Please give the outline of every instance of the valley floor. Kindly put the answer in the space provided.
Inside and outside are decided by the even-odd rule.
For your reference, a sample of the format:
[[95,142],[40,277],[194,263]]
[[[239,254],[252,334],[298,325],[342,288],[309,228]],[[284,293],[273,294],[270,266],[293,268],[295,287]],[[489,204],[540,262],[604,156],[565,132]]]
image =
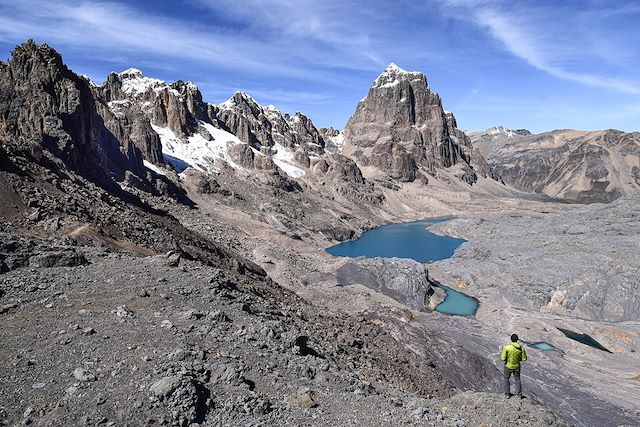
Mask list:
[[[388,324],[393,325],[401,342],[417,352],[437,361],[438,372],[460,388],[501,392],[499,352],[511,333],[517,332],[526,343],[550,342],[562,351],[550,352],[528,347],[531,357],[524,369],[525,388],[530,397],[560,411],[569,421],[577,425],[637,424],[640,390],[639,336],[635,308],[638,289],[634,267],[640,264],[636,256],[638,216],[632,210],[638,196],[630,196],[612,205],[579,206],[532,199],[516,193],[507,194],[496,183],[482,180],[472,193],[462,188],[410,185],[397,191],[385,191],[386,205],[368,217],[369,222],[359,224],[357,215],[341,221],[361,230],[391,222],[399,222],[453,214],[459,219],[433,226],[435,231],[469,240],[452,258],[427,265],[433,278],[480,299],[480,310],[473,319],[444,316],[438,313],[414,313],[408,322],[402,304],[360,285],[339,286],[335,272],[348,260],[333,257],[322,251],[332,243],[324,234],[310,231],[321,227],[312,208],[296,224],[288,225],[276,215],[238,215],[238,206],[229,207],[193,193],[201,212],[216,221],[203,220],[199,213],[183,211],[181,219],[192,228],[218,239],[226,239],[239,251],[262,266],[272,278],[314,304],[332,311],[371,313],[386,313]],[[588,333],[613,351],[611,355],[565,338],[557,326]],[[322,207],[321,212],[329,216],[342,209],[338,203]],[[589,278],[599,274],[603,277],[618,275],[608,283]],[[608,299],[601,296],[602,291],[616,296]],[[628,320],[621,318],[624,305]],[[280,201],[286,216],[286,201]]]

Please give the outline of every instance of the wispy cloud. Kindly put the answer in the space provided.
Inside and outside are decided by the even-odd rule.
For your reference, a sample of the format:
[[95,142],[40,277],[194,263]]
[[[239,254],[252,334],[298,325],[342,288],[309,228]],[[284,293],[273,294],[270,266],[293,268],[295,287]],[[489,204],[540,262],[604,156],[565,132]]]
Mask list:
[[[362,68],[366,61],[371,68],[373,53],[362,50],[357,55],[357,47],[367,45],[366,36],[353,33],[351,40],[344,43],[358,42],[349,53],[353,61],[346,61],[345,51],[338,59],[335,51],[329,51],[307,44],[299,46],[274,42],[269,34],[248,34],[239,30],[207,25],[154,14],[132,7],[120,2],[63,0],[56,2],[46,2],[31,0],[5,0],[0,5],[0,40],[8,43],[33,37],[57,45],[71,46],[76,49],[84,48],[93,51],[101,49],[111,54],[115,53],[132,57],[141,53],[175,61],[180,59],[232,69],[240,69],[244,71],[316,80],[328,80],[332,78],[329,74],[318,68],[318,64],[334,65],[343,58],[339,65],[347,69]],[[336,47],[341,46],[337,37],[322,36],[321,23],[311,20],[299,28],[289,24],[289,32],[305,32]],[[251,20],[258,20],[252,14]]]
[[[640,81],[597,74],[583,71],[581,65],[588,63],[580,58],[612,57],[612,53],[592,48],[594,33],[598,32],[597,21],[605,16],[620,13],[639,13],[638,8],[620,10],[606,9],[604,16],[600,10],[579,12],[573,11],[571,15],[558,14],[562,6],[554,7],[555,11],[548,8],[543,9],[523,3],[508,3],[498,0],[442,0],[451,18],[458,17],[469,20],[487,31],[511,53],[525,61],[530,65],[555,77],[589,86],[609,89],[622,93],[640,95]],[[597,35],[606,40],[607,35],[603,32]]]
[[[350,54],[352,60],[364,59],[379,65],[384,63],[372,45],[372,41],[369,35],[372,26],[383,22],[387,6],[383,3],[373,2],[371,7],[362,7],[361,3],[350,0],[335,2],[320,2],[312,0],[245,0],[241,2],[234,0],[191,0],[192,3],[197,4],[215,13],[239,20],[247,25],[250,29],[263,36],[270,37],[271,42],[295,41],[307,46],[305,42],[314,41],[325,47]],[[334,65],[347,66],[349,64],[339,63]]]

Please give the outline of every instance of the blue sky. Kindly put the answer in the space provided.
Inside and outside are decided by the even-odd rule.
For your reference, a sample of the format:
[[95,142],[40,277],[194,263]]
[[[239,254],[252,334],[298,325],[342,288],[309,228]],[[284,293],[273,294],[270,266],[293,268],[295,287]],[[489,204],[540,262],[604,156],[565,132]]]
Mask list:
[[0,58],[7,59],[13,47],[29,38],[52,45],[61,52],[66,63],[78,74],[86,74],[101,83],[109,72],[134,67],[142,69],[145,75],[171,81],[181,79],[196,82],[209,102],[224,102],[235,90],[244,90],[263,104],[274,104],[284,111],[303,111],[319,126],[343,127],[376,76],[392,61],[405,69],[423,71],[433,89],[440,93],[445,108],[455,113],[460,128],[478,130],[497,124],[539,132],[559,128],[640,130],[640,2],[607,0],[544,1],[462,0],[391,1],[223,0],[128,1],[108,0],[0,0]]

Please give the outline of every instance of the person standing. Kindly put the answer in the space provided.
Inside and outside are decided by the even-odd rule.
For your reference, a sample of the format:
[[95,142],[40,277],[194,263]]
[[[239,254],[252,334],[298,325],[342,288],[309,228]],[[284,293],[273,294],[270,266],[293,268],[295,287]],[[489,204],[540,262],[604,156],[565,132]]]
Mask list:
[[505,363],[504,368],[504,389],[505,395],[509,398],[512,396],[510,388],[510,378],[513,373],[515,381],[515,393],[519,398],[523,398],[522,394],[521,379],[520,375],[521,371],[521,362],[527,360],[527,356],[524,348],[518,341],[518,336],[514,333],[511,337],[511,342],[503,347],[501,355],[501,360]]

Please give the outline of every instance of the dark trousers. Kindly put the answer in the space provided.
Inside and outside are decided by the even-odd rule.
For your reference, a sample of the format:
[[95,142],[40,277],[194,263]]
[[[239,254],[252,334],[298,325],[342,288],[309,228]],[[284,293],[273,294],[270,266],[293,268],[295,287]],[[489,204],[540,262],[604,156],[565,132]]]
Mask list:
[[504,392],[506,395],[510,395],[510,378],[513,373],[515,381],[515,393],[518,397],[522,395],[521,386],[520,372],[520,368],[514,369],[510,369],[504,366]]

